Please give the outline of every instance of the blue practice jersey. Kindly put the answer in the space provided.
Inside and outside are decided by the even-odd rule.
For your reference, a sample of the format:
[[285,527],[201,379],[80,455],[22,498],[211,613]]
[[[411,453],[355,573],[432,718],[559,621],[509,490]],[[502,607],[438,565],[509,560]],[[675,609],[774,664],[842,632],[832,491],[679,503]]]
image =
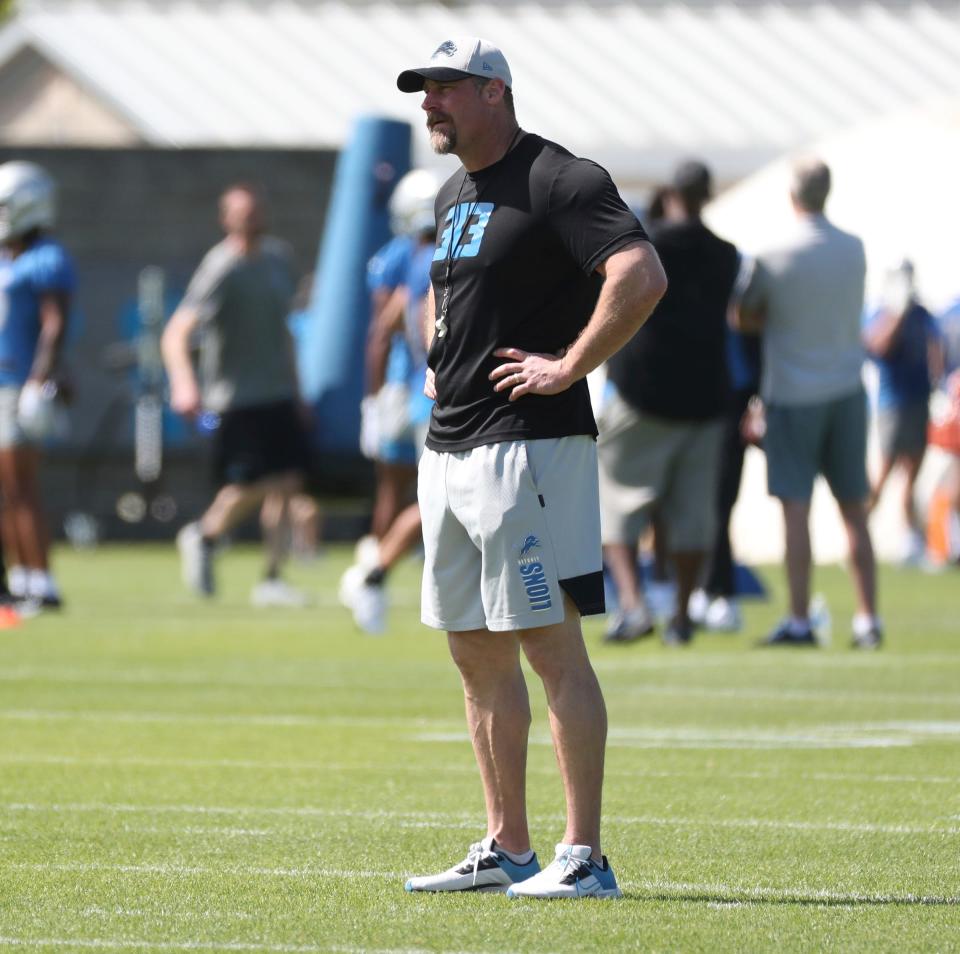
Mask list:
[[405,319],[405,334],[411,355],[410,390],[410,417],[415,424],[427,422],[434,403],[422,393],[427,366],[427,355],[422,324],[423,314],[423,303],[430,286],[430,271],[435,247],[431,244],[423,244],[412,253],[404,283],[408,291],[408,304]]
[[403,284],[409,265],[414,246],[412,237],[401,235],[391,239],[375,253],[368,263],[367,270],[367,287],[371,295],[382,290],[390,291]]
[[76,283],[74,267],[69,254],[59,243],[49,238],[42,238],[14,259],[7,252],[0,253],[0,386],[22,386],[28,377],[33,363],[39,334],[39,300],[44,293],[73,293]]
[[[877,405],[880,409],[894,408],[925,401],[931,392],[928,350],[931,340],[940,337],[936,323],[928,311],[919,304],[912,304],[904,322],[896,343],[886,357],[870,356],[878,370],[878,382]],[[879,319],[882,312],[877,310],[867,317],[864,326],[868,327]]]

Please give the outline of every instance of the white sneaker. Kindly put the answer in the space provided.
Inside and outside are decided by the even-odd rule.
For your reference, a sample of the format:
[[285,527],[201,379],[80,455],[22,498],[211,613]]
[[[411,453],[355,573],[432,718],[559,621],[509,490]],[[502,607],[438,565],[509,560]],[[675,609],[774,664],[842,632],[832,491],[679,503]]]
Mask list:
[[703,625],[711,602],[706,592],[702,589],[696,589],[691,594],[688,601],[687,615],[691,622],[698,626]]
[[905,535],[901,548],[901,563],[905,566],[921,566],[926,558],[926,540],[922,534],[915,530],[909,530]]
[[507,891],[507,898],[570,898],[593,897],[610,899],[623,897],[613,872],[605,856],[600,865],[591,859],[591,847],[583,845],[568,845],[560,843],[556,847],[556,859],[543,871],[519,883],[512,885]]
[[708,630],[722,632],[738,632],[742,626],[742,618],[739,606],[736,600],[720,596],[713,599],[709,604],[703,618],[703,623]]
[[273,607],[282,607],[301,608],[307,606],[309,601],[306,594],[281,579],[277,578],[261,580],[252,590],[250,599],[253,606],[262,608]]
[[519,865],[507,858],[498,847],[492,837],[488,836],[480,842],[471,845],[465,860],[447,870],[436,875],[410,878],[405,885],[407,892],[424,891],[436,892],[459,891],[506,892],[510,886],[536,875],[540,869],[535,853],[527,864]]
[[194,522],[184,526],[177,534],[176,541],[180,555],[182,580],[187,587],[199,595],[212,596],[215,590],[212,567],[212,555],[209,547],[204,544],[199,523]]
[[366,577],[370,571],[359,564],[355,564],[346,570],[341,578],[338,590],[338,596],[341,603],[352,611],[355,622],[360,629],[372,634],[380,634],[384,632],[386,625],[387,597],[383,586],[374,586],[366,583]]
[[610,617],[604,637],[604,642],[613,643],[622,643],[631,642],[653,633],[655,626],[653,618],[646,606],[639,606],[629,611],[619,611]]
[[379,564],[379,544],[377,538],[372,535],[366,535],[358,540],[355,546],[354,555],[354,562],[368,572],[376,568]]

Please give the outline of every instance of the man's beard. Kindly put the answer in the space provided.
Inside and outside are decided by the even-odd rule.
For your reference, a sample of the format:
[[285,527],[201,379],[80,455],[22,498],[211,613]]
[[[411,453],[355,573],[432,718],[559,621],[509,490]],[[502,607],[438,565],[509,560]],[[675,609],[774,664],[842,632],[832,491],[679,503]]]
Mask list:
[[441,129],[437,126],[431,127],[429,131],[431,147],[438,155],[445,155],[449,154],[456,148],[457,142],[456,130],[451,124],[447,123],[445,129]]

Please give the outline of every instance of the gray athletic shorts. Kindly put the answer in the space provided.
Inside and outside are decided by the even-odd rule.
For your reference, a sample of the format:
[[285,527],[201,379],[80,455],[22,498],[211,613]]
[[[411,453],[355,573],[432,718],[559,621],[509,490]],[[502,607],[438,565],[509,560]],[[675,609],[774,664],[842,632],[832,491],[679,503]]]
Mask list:
[[497,631],[529,629],[558,623],[564,619],[563,592],[570,596],[582,616],[605,612],[599,523],[596,445],[590,436],[573,436],[564,438],[495,443],[459,452],[424,451],[419,464],[418,495],[422,518],[425,556],[422,590],[422,623],[448,632],[486,629]]
[[860,501],[867,497],[869,487],[866,472],[866,398],[862,389],[850,395],[810,405],[791,406],[769,405],[766,412],[767,428],[763,446],[767,458],[768,490],[772,496],[785,500],[809,501],[811,497],[815,478],[819,472],[825,477],[835,498],[842,502]]
[[882,458],[889,459],[902,455],[920,457],[927,446],[927,434],[929,418],[929,401],[925,400],[896,407],[883,408],[877,412],[877,425],[879,442]]
[[669,548],[676,552],[701,551],[711,549],[716,528],[716,502],[719,459],[724,424],[721,420],[702,422],[675,422],[640,412],[615,393],[604,404],[598,422],[600,430],[599,452],[602,539],[605,544],[625,544],[634,547],[649,520],[654,504],[667,534]]
[[19,426],[18,419],[18,402],[21,388],[14,386],[0,387],[0,449],[26,445],[30,443]]

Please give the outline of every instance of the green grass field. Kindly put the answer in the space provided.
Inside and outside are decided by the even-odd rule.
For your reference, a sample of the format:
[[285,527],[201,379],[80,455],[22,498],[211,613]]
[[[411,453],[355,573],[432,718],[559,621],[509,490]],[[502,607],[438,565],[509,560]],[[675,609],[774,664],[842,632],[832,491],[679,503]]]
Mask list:
[[[238,547],[220,560],[221,597],[203,605],[181,591],[172,545],[58,553],[69,609],[0,633],[0,951],[526,952],[609,951],[960,951],[960,577],[883,568],[880,583],[889,644],[878,654],[847,649],[851,596],[840,568],[818,570],[815,587],[827,595],[834,621],[834,645],[823,651],[754,650],[750,644],[779,616],[783,595],[779,570],[764,573],[774,599],[747,607],[747,630],[739,636],[701,635],[689,650],[668,651],[656,643],[604,648],[600,621],[587,621],[587,639],[608,700],[611,727],[605,802],[605,845],[626,894],[621,902],[514,902],[497,895],[411,896],[402,890],[406,875],[444,868],[484,833],[480,790],[463,722],[461,691],[442,637],[418,625],[415,562],[405,565],[394,578],[390,634],[379,639],[359,634],[332,596],[349,551],[334,548],[316,565],[294,568],[291,576],[317,596],[313,609],[266,612],[250,608],[246,596],[258,570],[255,551]],[[562,832],[562,797],[549,743],[542,694],[535,690],[529,790],[534,846],[547,859]]]

